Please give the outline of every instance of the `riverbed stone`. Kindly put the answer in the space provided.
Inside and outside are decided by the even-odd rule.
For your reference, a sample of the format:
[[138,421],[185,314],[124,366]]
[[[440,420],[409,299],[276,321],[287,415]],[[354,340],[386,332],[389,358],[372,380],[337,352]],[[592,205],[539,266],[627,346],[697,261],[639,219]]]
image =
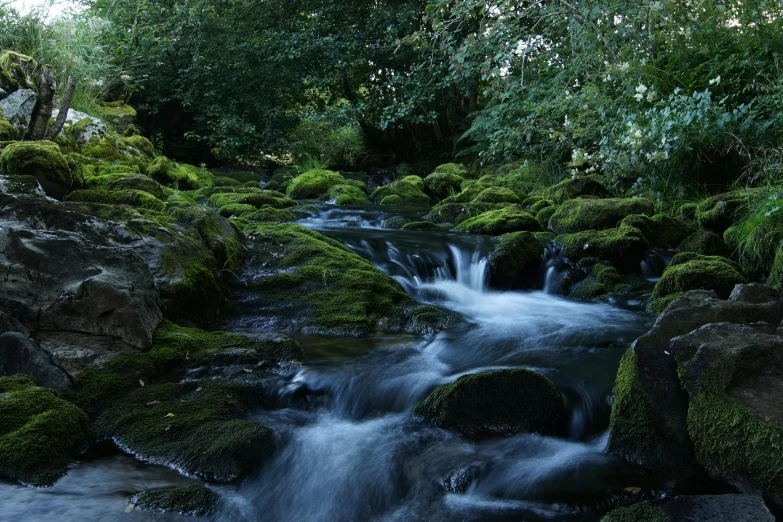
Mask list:
[[55,364],[50,354],[45,351],[32,339],[19,332],[5,332],[0,335],[0,375],[10,376],[18,374],[26,374],[40,387],[53,389],[61,392],[66,391],[71,387],[71,381],[69,375]]
[[512,232],[523,231],[536,232],[541,230],[541,226],[534,216],[520,206],[515,204],[498,210],[491,210],[474,217],[467,219],[452,229],[459,232],[466,232],[474,234],[499,235]]
[[636,214],[628,216],[621,221],[619,226],[631,226],[640,230],[651,247],[669,249],[677,249],[688,237],[692,235],[692,228],[686,223],[679,219],[673,218],[665,214],[658,214],[651,216],[640,214]]
[[723,322],[744,325],[755,323],[779,325],[783,312],[779,296],[761,284],[738,285],[728,300],[721,299],[712,291],[691,291],[670,304],[658,318],[650,331],[636,340],[622,358],[615,382],[615,394],[610,423],[610,435],[607,451],[621,456],[651,470],[662,473],[679,474],[693,468],[695,456],[687,425],[688,407],[688,395],[681,385],[677,370],[677,364],[669,346],[673,338],[687,334],[707,324]]
[[452,383],[437,387],[427,398],[416,406],[414,413],[438,426],[472,436],[482,436],[532,432],[541,433],[556,433],[565,414],[563,400],[555,385],[546,377],[539,373],[524,369],[511,369],[485,372],[463,376]]
[[644,502],[616,509],[612,511],[602,518],[602,522],[759,522],[774,522],[775,518],[770,512],[760,495],[727,494],[723,495],[678,496],[676,497]]
[[157,511],[177,513],[189,516],[202,517],[212,514],[216,511],[219,497],[214,491],[199,484],[194,485],[154,489],[141,492],[131,497],[129,503],[138,508]]
[[501,237],[499,242],[488,257],[488,283],[491,288],[502,290],[535,288],[537,284],[544,254],[544,245],[530,232],[521,231],[505,234]]
[[658,298],[672,294],[696,289],[713,290],[722,298],[728,298],[735,285],[747,282],[744,272],[738,263],[718,256],[704,256],[693,253],[687,252],[678,254],[673,258],[654,288],[653,297]]
[[586,230],[603,230],[617,227],[619,222],[628,216],[633,214],[652,215],[654,208],[651,202],[643,198],[620,199],[589,199],[579,198],[565,201],[549,219],[549,228],[557,234],[564,234],[578,232]]
[[326,170],[317,169],[303,173],[296,177],[287,184],[286,195],[293,199],[316,199],[326,195],[330,187],[337,185],[344,185],[347,181],[338,173]]
[[63,155],[58,145],[50,141],[37,141],[35,142],[16,142],[5,147],[0,155],[0,171],[8,175],[25,176],[34,176],[48,196],[61,200],[71,189],[80,187],[83,183],[81,172],[70,159]]
[[29,377],[18,375],[11,377],[0,377],[0,476],[34,486],[50,486],[65,473],[67,467],[81,451],[85,450],[93,434],[88,416],[75,405],[60,398],[51,390],[38,387]]
[[[69,108],[63,128],[60,132],[59,137],[66,139],[70,138],[74,140],[77,145],[82,145],[90,141],[91,138],[96,137],[100,139],[105,138],[108,132],[106,125],[99,118],[93,117],[88,114]],[[55,108],[52,112],[52,118],[56,119],[59,114],[59,109]]]
[[422,206],[429,205],[431,201],[429,196],[423,192],[423,184],[419,184],[408,178],[415,178],[421,181],[421,177],[411,176],[391,183],[375,189],[370,196],[370,200],[381,202],[387,198],[394,196],[400,199],[395,198],[393,203],[388,199],[386,204],[394,204],[413,206]]
[[622,273],[635,273],[640,271],[640,267],[648,249],[648,243],[640,231],[634,227],[622,226],[617,228],[597,231],[590,230],[561,235],[556,238],[555,243],[560,249],[560,253],[570,262],[574,264],[585,258],[595,258],[611,263]]

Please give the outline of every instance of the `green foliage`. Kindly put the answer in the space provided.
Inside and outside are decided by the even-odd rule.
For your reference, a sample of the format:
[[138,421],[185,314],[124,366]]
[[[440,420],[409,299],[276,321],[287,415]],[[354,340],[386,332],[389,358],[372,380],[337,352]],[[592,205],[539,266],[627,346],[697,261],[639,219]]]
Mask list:
[[738,220],[725,232],[724,237],[729,245],[735,249],[742,264],[749,272],[766,274],[770,272],[777,252],[783,240],[783,193],[778,186],[766,188],[766,197],[759,198],[757,203],[750,204],[744,208],[743,217]]

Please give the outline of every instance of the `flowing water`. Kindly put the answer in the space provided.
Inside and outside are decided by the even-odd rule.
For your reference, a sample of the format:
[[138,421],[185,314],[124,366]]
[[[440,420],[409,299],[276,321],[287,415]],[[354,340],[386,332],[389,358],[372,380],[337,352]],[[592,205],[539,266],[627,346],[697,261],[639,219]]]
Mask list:
[[[494,242],[491,238],[435,232],[407,232],[385,229],[386,211],[325,208],[301,222],[339,239],[391,276],[419,301],[437,305],[461,315],[466,321],[429,339],[394,334],[356,339],[301,337],[306,363],[297,374],[280,379],[280,410],[256,412],[257,419],[275,429],[279,451],[259,472],[235,486],[216,486],[224,501],[214,520],[259,521],[394,521],[597,520],[614,493],[636,484],[628,465],[605,453],[611,391],[618,361],[628,344],[645,329],[646,318],[636,312],[609,305],[568,300],[543,291],[555,265],[541,273],[540,291],[498,292],[485,288],[487,256]],[[413,417],[413,407],[437,386],[478,371],[522,366],[548,375],[563,393],[570,415],[569,429],[560,438],[531,434],[473,441]],[[82,460],[53,488],[38,490],[0,483],[0,520],[179,520],[183,517],[136,511],[124,513],[127,496],[143,489],[190,482],[169,470],[136,462],[126,456],[118,455],[94,461]]]

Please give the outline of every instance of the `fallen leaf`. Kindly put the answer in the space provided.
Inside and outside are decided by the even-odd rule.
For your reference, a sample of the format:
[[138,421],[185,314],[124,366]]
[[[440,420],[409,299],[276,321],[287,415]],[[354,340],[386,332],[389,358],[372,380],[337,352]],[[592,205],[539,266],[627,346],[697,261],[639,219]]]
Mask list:
[[252,373],[252,370],[250,369],[243,368],[243,372],[244,371],[247,373]]
[[145,385],[145,381],[144,383],[143,379],[139,379],[138,381],[141,386],[144,387]]
[[169,417],[175,417],[175,414],[173,413],[168,413],[165,417],[171,418]]

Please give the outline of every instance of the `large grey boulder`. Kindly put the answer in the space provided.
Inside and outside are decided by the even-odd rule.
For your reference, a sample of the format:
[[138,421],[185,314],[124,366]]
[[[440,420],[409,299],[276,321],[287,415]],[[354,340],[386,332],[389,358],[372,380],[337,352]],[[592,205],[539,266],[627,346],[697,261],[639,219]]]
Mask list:
[[20,131],[20,138],[24,138],[28,131],[34,109],[37,102],[37,95],[33,90],[27,89],[19,89],[6,97],[0,101],[0,108],[4,117],[16,128]]
[[52,361],[51,356],[37,345],[35,341],[17,332],[7,332],[0,335],[0,376],[9,376],[19,374],[26,374],[40,387],[50,388],[59,391],[65,391],[70,388],[71,382],[69,376]]
[[674,337],[681,336],[710,323],[723,322],[738,324],[764,323],[774,325],[779,324],[783,313],[779,296],[761,284],[738,285],[728,300],[720,300],[714,292],[692,291],[672,303],[659,317],[649,332],[635,341],[623,357],[616,379],[615,395],[610,424],[610,436],[607,450],[657,472],[678,474],[691,469],[696,461],[687,427],[688,395],[679,382],[676,362],[669,345]]
[[[65,124],[59,135],[61,137],[71,137],[80,145],[89,142],[91,138],[95,137],[102,139],[106,137],[108,130],[105,124],[99,118],[93,117],[83,112],[77,111],[73,109],[69,109],[67,115]],[[52,118],[56,118],[59,113],[59,109],[54,109],[52,113]]]

